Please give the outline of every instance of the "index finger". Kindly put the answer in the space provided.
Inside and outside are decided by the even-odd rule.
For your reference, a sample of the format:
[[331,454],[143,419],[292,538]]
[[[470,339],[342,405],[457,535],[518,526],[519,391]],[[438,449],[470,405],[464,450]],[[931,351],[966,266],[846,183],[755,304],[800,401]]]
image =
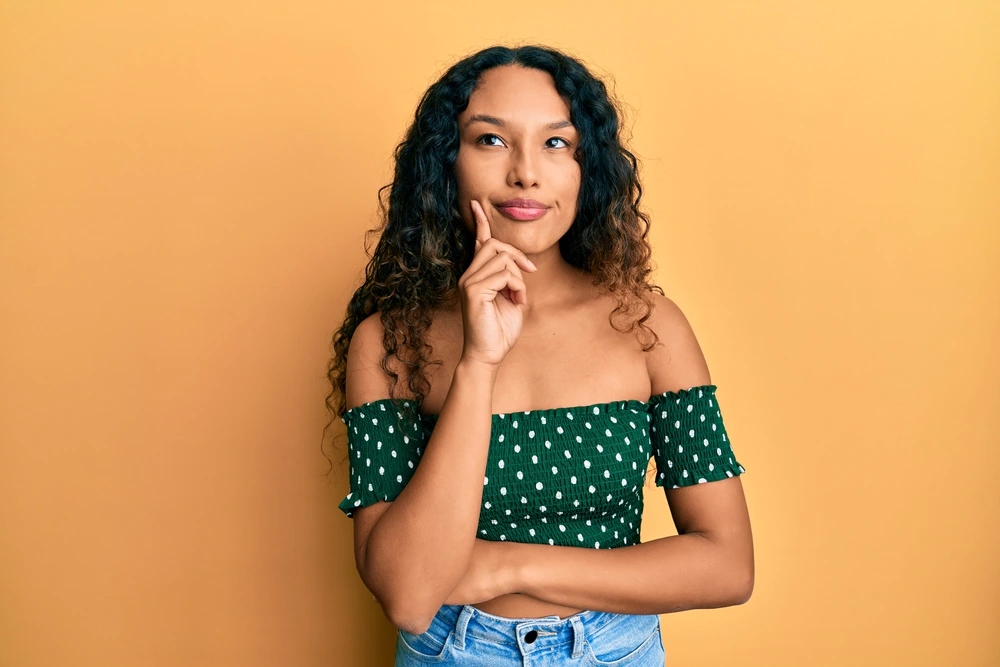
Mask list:
[[482,207],[477,200],[472,200],[471,205],[476,225],[476,249],[491,238],[491,232],[488,220]]

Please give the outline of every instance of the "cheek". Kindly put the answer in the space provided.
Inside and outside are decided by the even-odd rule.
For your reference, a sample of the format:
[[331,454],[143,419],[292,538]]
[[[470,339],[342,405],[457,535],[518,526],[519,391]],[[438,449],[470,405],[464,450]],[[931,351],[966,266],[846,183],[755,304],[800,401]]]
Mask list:
[[564,177],[560,184],[560,188],[562,192],[564,204],[567,208],[571,208],[575,210],[577,203],[581,185],[582,175],[579,163],[574,162],[572,166],[567,168],[564,173]]
[[462,197],[467,200],[475,196],[480,189],[477,180],[477,175],[480,171],[475,168],[473,161],[464,156],[461,150],[456,160],[454,171],[460,197]]

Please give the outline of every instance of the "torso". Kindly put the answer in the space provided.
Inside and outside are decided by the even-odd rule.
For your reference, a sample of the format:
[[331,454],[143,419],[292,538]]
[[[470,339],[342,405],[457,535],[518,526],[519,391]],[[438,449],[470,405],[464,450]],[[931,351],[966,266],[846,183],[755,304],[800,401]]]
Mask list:
[[[520,337],[505,359],[498,373],[493,393],[493,413],[502,413],[556,407],[584,405],[627,399],[649,400],[651,385],[644,354],[634,331],[624,334],[612,327],[609,317],[616,304],[613,298],[588,285],[587,289],[581,289],[575,302],[547,309],[545,315],[525,324]],[[463,348],[464,333],[460,305],[437,310],[425,339],[433,348],[433,358],[443,363],[425,368],[430,387],[423,402],[422,412],[440,414]],[[508,618],[521,617],[568,616],[584,610],[550,603],[522,594],[510,594],[472,605],[488,613]]]

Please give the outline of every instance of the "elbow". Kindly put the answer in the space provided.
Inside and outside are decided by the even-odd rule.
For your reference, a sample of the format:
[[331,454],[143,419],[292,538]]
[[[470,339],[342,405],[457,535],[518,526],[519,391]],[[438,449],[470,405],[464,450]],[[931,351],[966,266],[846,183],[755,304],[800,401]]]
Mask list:
[[747,603],[751,597],[754,587],[754,570],[752,561],[745,570],[745,574],[735,580],[735,590],[732,599],[734,605],[741,605]]
[[429,614],[426,611],[428,604],[422,604],[412,590],[407,590],[406,582],[390,582],[384,577],[376,575],[368,568],[363,551],[356,554],[356,563],[358,572],[365,586],[373,593],[373,597],[379,604],[385,617],[396,627],[412,634],[421,634],[429,628],[432,619],[437,610]]
[[405,592],[400,594],[384,591],[373,596],[378,601],[385,617],[397,628],[412,634],[422,634],[428,630],[439,606],[430,612],[430,604],[423,604],[412,595]]
[[422,634],[427,631],[430,627],[434,614],[429,614],[422,610],[407,605],[397,606],[387,605],[383,607],[386,616],[395,627],[411,634]]
[[410,634],[418,635],[427,632],[431,625],[431,621],[425,618],[414,620],[410,619],[398,622],[392,622],[396,627]]
[[737,590],[734,599],[734,605],[741,605],[746,603],[751,598],[754,586],[753,577],[751,576],[748,580],[743,582],[741,586]]

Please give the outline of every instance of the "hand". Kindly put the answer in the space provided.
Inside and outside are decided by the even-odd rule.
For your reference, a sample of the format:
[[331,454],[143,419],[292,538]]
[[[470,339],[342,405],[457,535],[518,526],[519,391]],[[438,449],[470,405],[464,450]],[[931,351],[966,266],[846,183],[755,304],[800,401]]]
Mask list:
[[523,321],[522,307],[528,302],[522,270],[533,271],[538,270],[523,252],[512,246],[492,238],[489,224],[482,206],[473,199],[471,205],[476,224],[475,254],[468,268],[459,279],[458,286],[462,304],[465,336],[464,340],[463,357],[498,367],[520,335]]
[[443,604],[455,605],[474,604],[490,600],[513,592],[513,576],[508,564],[511,560],[509,545],[505,542],[495,542],[476,538],[467,571]]

